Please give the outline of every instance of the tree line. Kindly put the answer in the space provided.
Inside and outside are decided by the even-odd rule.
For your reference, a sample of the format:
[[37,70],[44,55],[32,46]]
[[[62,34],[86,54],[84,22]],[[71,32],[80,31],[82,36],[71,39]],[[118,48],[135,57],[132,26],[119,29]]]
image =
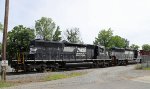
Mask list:
[[[7,53],[12,55],[15,53],[19,52],[20,50],[29,51],[29,45],[31,40],[36,39],[40,39],[50,41],[60,41],[65,40],[72,43],[78,43],[82,44],[83,42],[80,35],[80,31],[78,27],[70,28],[66,29],[63,33],[64,33],[64,37],[62,37],[62,32],[60,27],[56,25],[56,23],[50,18],[45,17],[41,17],[40,19],[35,21],[35,28],[29,28],[22,25],[15,26],[12,30],[8,32],[7,41]],[[104,29],[100,30],[97,36],[96,38],[95,36],[95,41],[93,41],[93,44],[98,45],[104,46],[107,50],[108,49],[112,47],[125,48],[130,48],[138,50],[139,48],[139,46],[135,44],[131,44],[133,45],[129,46],[129,41],[126,39],[118,35],[114,35],[113,30],[112,31],[110,27],[109,29]],[[142,49],[145,50],[150,51],[150,45],[148,44],[143,44]],[[0,22],[0,30],[2,33],[3,27],[3,26]],[[0,53],[2,49],[2,44],[0,42]]]

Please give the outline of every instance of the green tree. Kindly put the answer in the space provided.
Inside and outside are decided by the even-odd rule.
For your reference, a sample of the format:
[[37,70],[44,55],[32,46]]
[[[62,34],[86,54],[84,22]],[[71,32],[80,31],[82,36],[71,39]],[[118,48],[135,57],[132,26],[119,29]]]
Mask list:
[[43,17],[42,18],[36,21],[35,25],[36,33],[38,36],[39,37],[41,38],[39,39],[48,40],[52,40],[53,38],[53,33],[55,29],[55,24],[51,18]]
[[2,44],[0,42],[0,60],[2,60],[2,54],[1,56],[2,50]]
[[132,49],[137,50],[139,49],[139,46],[135,44],[133,44],[129,47]]
[[129,48],[129,41],[127,39],[123,38],[125,42],[125,47],[123,48]]
[[149,51],[150,51],[150,45],[148,44],[143,44],[142,46],[142,50]]
[[54,34],[53,35],[53,41],[60,41],[62,39],[61,34],[60,27],[58,25],[57,28]]
[[1,56],[2,48],[2,44],[0,42],[0,54]]
[[8,31],[7,44],[7,51],[9,56],[15,55],[13,54],[19,52],[21,51],[26,52],[30,51],[29,50],[29,47],[30,41],[34,39],[35,38],[34,29],[27,28],[22,25],[18,25],[20,26],[15,26],[9,33]]
[[4,31],[3,30],[3,26],[0,22],[0,32]]
[[77,27],[69,29],[66,30],[66,35],[65,33],[67,41],[73,43],[81,43],[80,37],[80,33],[79,28],[75,28]]
[[105,47],[105,48],[109,48],[111,39],[112,39],[113,34],[113,30],[112,32],[111,28],[110,28],[107,30],[104,29],[102,30],[98,33],[98,37],[95,38],[94,44],[99,45],[101,45]]
[[[0,43],[0,59],[1,59],[2,47],[2,43]],[[0,22],[0,32],[3,32],[3,26]]]
[[112,36],[110,42],[109,43],[109,47],[114,47],[125,48],[126,46],[126,40],[123,38],[117,35],[116,36]]

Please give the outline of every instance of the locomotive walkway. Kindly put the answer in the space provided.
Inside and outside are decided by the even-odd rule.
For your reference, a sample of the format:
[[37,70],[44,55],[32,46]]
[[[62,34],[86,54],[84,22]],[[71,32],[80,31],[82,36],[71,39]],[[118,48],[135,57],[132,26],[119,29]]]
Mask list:
[[134,70],[135,65],[130,65],[126,66],[121,66],[105,68],[89,69],[90,70],[89,73],[81,76],[66,79],[54,80],[55,81],[41,82],[33,83],[21,85],[8,88],[6,89],[150,89],[150,81],[149,79],[150,77],[146,77],[146,76],[150,76],[150,71],[140,70]]

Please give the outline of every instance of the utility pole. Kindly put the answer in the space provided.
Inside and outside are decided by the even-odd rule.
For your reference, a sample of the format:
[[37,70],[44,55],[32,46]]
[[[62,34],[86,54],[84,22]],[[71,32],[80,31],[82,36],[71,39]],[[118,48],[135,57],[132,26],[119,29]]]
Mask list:
[[2,75],[1,73],[1,79],[2,81],[6,81],[6,65],[5,65],[7,60],[6,59],[6,52],[7,38],[7,34],[8,24],[8,20],[9,6],[9,0],[5,0],[5,10],[4,23],[3,37],[2,51],[2,60],[4,63],[4,65],[1,65],[1,68],[2,72],[1,70]]

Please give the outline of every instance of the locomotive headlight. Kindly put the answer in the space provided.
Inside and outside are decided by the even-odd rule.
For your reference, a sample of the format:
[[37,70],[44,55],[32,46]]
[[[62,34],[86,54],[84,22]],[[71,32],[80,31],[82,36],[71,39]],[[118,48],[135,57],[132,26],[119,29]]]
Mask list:
[[35,54],[37,49],[38,48],[32,47],[30,49],[30,54]]

